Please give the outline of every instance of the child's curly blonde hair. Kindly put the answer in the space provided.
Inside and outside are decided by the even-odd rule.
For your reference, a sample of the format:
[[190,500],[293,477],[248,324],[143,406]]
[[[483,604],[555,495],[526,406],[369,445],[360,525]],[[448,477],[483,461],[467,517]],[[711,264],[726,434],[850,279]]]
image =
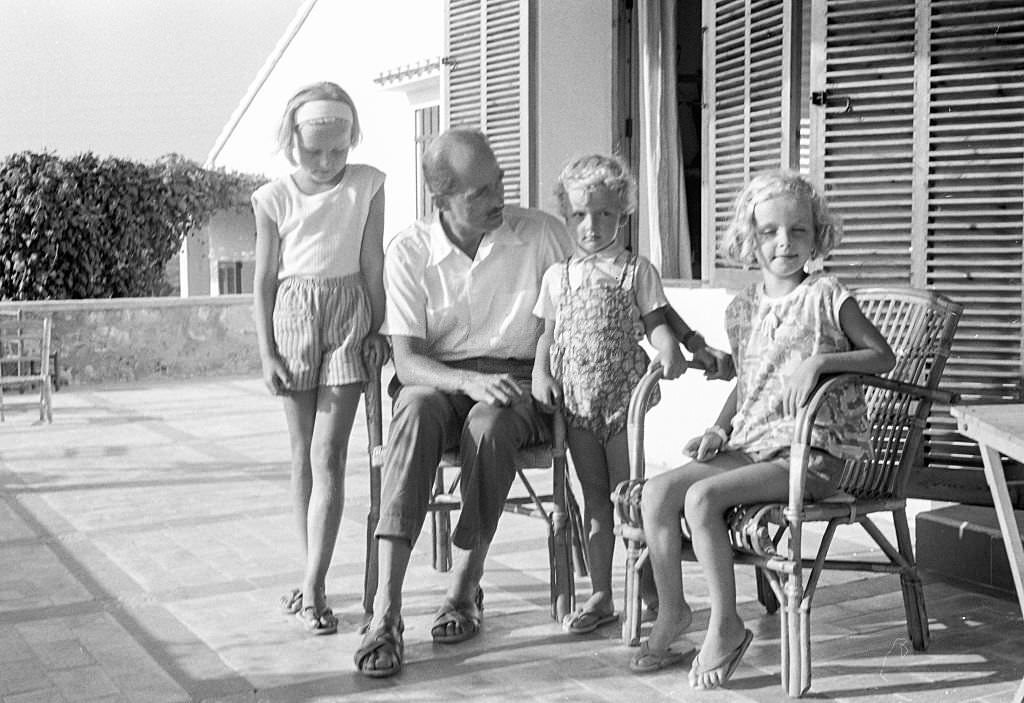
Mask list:
[[637,186],[636,181],[625,162],[617,156],[590,154],[572,158],[563,167],[554,190],[560,211],[565,218],[571,213],[572,208],[568,195],[568,190],[576,188],[590,189],[600,185],[616,195],[620,203],[623,215],[629,215],[635,211],[637,202]]
[[729,261],[749,268],[757,263],[755,252],[757,245],[755,230],[754,208],[759,203],[780,196],[788,196],[805,199],[809,203],[815,228],[814,245],[814,257],[823,258],[840,244],[842,236],[842,225],[839,216],[831,212],[825,199],[802,174],[783,169],[760,172],[753,177],[735,199],[732,219],[724,234],[722,242],[722,254]]

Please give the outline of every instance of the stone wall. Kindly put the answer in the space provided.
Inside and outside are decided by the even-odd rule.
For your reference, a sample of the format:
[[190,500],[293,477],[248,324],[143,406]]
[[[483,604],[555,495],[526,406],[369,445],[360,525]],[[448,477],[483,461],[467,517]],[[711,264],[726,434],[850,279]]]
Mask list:
[[61,383],[71,385],[141,381],[165,378],[258,374],[259,368],[251,294],[210,297],[174,298],[135,298],[12,303],[0,301],[0,310],[19,309],[28,317],[50,314],[53,319],[54,341]]

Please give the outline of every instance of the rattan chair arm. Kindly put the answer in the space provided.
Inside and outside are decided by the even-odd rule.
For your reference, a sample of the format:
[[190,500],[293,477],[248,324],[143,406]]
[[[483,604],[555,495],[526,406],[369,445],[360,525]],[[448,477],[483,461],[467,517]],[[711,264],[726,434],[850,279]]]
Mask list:
[[895,380],[871,374],[843,373],[829,376],[818,384],[807,403],[799,410],[795,421],[791,454],[789,496],[786,518],[791,521],[803,519],[803,499],[812,430],[819,411],[823,406],[828,395],[844,386],[856,383],[865,386],[875,387],[932,402],[949,403],[955,401],[958,396],[950,392]]
[[630,526],[634,528],[643,528],[641,509],[641,503],[643,488],[646,482],[644,479],[622,481],[613,490],[610,497],[614,507],[619,524]]
[[842,386],[857,383],[863,386],[871,386],[939,403],[949,403],[956,402],[959,396],[955,393],[894,380],[871,374],[842,373],[829,376],[819,383],[804,406],[797,413],[793,438],[794,443],[809,443],[814,422],[828,394]]
[[627,416],[627,438],[630,473],[630,478],[635,480],[644,478],[645,471],[644,448],[644,424],[646,414],[650,406],[651,396],[659,381],[663,376],[663,370],[659,365],[648,370],[635,387],[631,395]]

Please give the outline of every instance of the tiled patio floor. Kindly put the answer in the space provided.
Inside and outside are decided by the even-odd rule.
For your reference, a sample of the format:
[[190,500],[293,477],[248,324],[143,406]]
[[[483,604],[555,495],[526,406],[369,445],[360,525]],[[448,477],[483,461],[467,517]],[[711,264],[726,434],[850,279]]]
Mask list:
[[[542,522],[510,514],[503,519],[484,580],[487,597],[484,632],[473,641],[445,648],[431,644],[428,627],[447,580],[430,568],[428,538],[417,546],[406,589],[406,671],[392,680],[373,681],[356,675],[351,659],[359,638],[366,487],[365,432],[361,421],[353,435],[345,517],[328,585],[329,600],[343,622],[338,636],[308,637],[294,620],[277,613],[277,596],[300,580],[301,568],[288,502],[287,441],[281,409],[255,379],[203,379],[162,384],[66,388],[56,394],[53,425],[37,425],[29,396],[7,396],[14,404],[0,430],[0,700],[4,703],[332,701],[769,701],[786,700],[778,681],[778,625],[756,605],[750,575],[740,573],[742,611],[757,636],[728,691],[691,692],[681,667],[642,677],[628,672],[631,650],[620,644],[615,626],[583,638],[564,635],[548,615],[545,537]],[[933,645],[924,655],[909,650],[896,577],[827,576],[814,603],[814,699],[845,701],[1011,701],[1018,696],[1024,669],[1024,623],[1014,600],[925,576]],[[707,608],[697,566],[684,566],[695,608]],[[690,638],[699,645],[707,613],[702,609]],[[843,546],[854,551],[863,544],[850,533]]]

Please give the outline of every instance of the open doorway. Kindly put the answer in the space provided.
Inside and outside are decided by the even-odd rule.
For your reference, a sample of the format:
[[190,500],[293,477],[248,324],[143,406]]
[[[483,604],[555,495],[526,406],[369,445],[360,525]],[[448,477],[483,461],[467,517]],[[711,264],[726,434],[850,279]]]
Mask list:
[[[701,214],[701,139],[703,62],[702,55],[701,1],[662,3],[671,11],[662,17],[664,22],[671,22],[673,28],[664,35],[673,36],[674,50],[670,55],[675,79],[672,88],[674,104],[679,169],[685,193],[686,224],[688,232],[690,277],[700,280],[702,259]],[[619,0],[616,13],[616,93],[614,97],[615,151],[626,159],[635,172],[639,173],[641,141],[641,51],[639,4],[634,0]],[[629,241],[633,250],[638,248],[638,228],[635,216],[630,222]]]

